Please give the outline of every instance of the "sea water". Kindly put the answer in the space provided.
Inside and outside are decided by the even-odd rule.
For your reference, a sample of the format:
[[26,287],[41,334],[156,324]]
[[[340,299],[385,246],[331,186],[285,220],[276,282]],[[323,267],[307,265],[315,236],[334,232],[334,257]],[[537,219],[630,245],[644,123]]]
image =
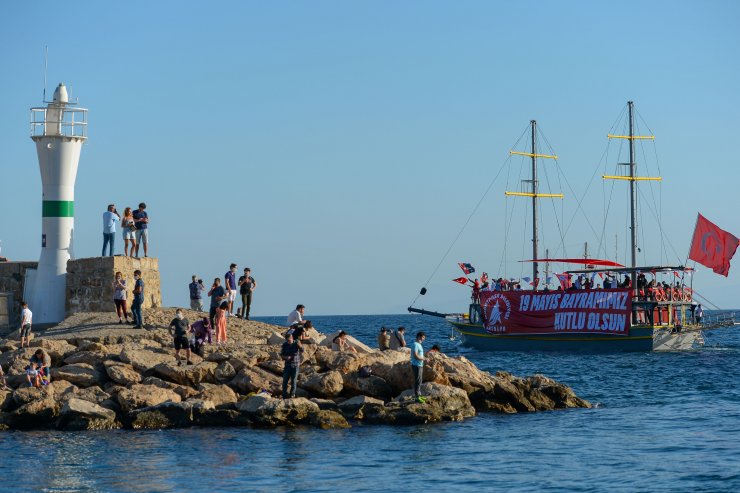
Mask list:
[[[445,320],[411,315],[367,316],[310,317],[324,333],[342,329],[372,345],[379,327],[406,326],[409,340],[418,329],[427,331],[426,348],[436,343],[449,355],[463,355],[487,371],[505,370],[521,376],[540,372],[573,387],[577,394],[595,404],[594,408],[508,415],[483,414],[460,423],[400,427],[355,425],[350,430],[213,428],[153,431],[63,432],[0,432],[0,491],[98,492],[285,491],[453,491],[457,493],[488,491],[667,491],[740,492],[740,392],[737,381],[740,370],[740,327],[707,332],[704,349],[673,353],[577,354],[551,353],[486,353],[458,347]],[[271,323],[283,323],[282,317],[259,319]]]

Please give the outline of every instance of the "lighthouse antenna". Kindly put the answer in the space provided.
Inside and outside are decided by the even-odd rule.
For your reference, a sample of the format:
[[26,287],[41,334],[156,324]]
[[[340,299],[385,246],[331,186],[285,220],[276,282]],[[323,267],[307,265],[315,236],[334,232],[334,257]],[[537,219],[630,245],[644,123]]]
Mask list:
[[42,102],[46,103],[46,92],[47,82],[48,60],[48,45],[45,46],[44,68],[44,76],[43,91],[43,95]]

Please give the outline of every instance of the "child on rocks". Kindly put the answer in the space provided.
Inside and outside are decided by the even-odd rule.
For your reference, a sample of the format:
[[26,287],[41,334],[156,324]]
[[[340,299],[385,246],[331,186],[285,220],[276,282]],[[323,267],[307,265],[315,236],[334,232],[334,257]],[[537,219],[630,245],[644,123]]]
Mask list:
[[184,349],[186,354],[186,361],[188,365],[192,364],[191,359],[191,352],[188,337],[188,333],[190,326],[181,309],[176,309],[176,317],[171,322],[169,326],[169,332],[174,338],[175,356],[179,367],[182,363],[180,356],[181,349]]
[[226,321],[226,314],[229,309],[229,305],[227,301],[223,301],[220,305],[216,310],[215,321],[216,337],[216,341],[217,345],[223,345],[227,342]]

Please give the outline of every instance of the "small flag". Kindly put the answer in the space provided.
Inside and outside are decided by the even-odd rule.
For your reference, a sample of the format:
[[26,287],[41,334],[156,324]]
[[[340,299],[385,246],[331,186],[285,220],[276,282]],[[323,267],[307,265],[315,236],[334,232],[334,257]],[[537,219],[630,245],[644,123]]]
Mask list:
[[697,220],[689,254],[689,258],[711,269],[716,273],[723,275],[727,277],[729,272],[730,262],[736,251],[740,242],[737,237],[728,232],[721,229],[711,222],[699,214]]
[[470,275],[470,274],[475,272],[475,270],[473,266],[469,263],[458,263],[459,266],[463,271],[466,275]]
[[570,282],[569,278],[567,274],[557,274],[558,273],[555,274],[559,281],[563,289],[568,289],[570,286]]
[[550,284],[552,280],[552,276],[550,276],[546,278],[546,284],[548,285]]
[[529,277],[524,277],[521,279],[528,283],[532,282],[531,281],[531,278]]
[[468,281],[469,280],[465,277],[461,277],[459,278],[453,279],[453,282],[460,283],[458,284],[466,285]]
[[679,271],[673,271],[675,277],[679,278],[681,277],[678,272]]
[[540,281],[540,279],[539,278],[535,278],[533,282],[529,283],[536,289],[537,288]]
[[489,278],[488,274],[484,272],[481,277],[480,279],[482,284],[483,283],[488,282]]

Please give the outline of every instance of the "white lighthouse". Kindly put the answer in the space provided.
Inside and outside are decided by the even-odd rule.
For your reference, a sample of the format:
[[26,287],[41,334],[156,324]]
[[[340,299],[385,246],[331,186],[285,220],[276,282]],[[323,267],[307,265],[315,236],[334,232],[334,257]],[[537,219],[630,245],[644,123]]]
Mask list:
[[73,258],[74,206],[74,190],[81,148],[86,139],[87,119],[87,110],[70,103],[66,87],[60,83],[54,92],[52,100],[44,107],[31,109],[31,137],[36,146],[42,182],[42,222],[41,253],[37,271],[31,272],[26,281],[25,293],[34,316],[34,324],[46,324],[57,323],[65,318],[65,310],[67,261]]

